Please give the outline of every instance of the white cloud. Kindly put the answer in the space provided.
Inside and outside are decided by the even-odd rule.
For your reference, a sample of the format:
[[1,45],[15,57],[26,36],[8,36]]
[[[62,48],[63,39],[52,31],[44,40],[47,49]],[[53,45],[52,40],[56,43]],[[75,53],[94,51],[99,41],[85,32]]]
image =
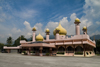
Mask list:
[[[85,4],[83,8],[84,8],[84,13],[86,14],[82,16],[80,20],[81,20],[82,24],[81,24],[82,27],[83,25],[86,26],[87,25],[88,28],[89,28],[88,30],[89,35],[92,35],[92,33],[94,33],[93,31],[92,32],[90,31],[91,29],[95,29],[95,31],[97,31],[97,29],[95,27],[96,24],[99,24],[100,21],[99,17],[100,18],[100,0],[85,0]],[[99,32],[97,32],[99,35],[100,33],[99,34],[100,30],[98,30]],[[98,27],[98,25],[96,27]],[[92,28],[90,29],[90,28]]]
[[36,32],[37,35],[40,33],[43,37],[45,34],[42,27],[43,25],[41,23],[37,23],[33,26],[36,27],[37,31]]
[[72,13],[70,17],[71,21],[70,21],[73,25],[73,23],[77,17],[76,18],[76,13],[73,13],[73,15]]
[[22,31],[20,29],[14,28],[12,30],[13,33],[20,33]]
[[100,25],[100,22],[96,21],[98,22],[95,23]]
[[24,24],[26,27],[26,29],[30,31],[32,29],[29,22],[25,21]]
[[32,27],[31,27],[29,22],[26,21],[24,22],[25,28],[21,29],[19,29],[15,27],[14,28],[10,27],[11,28],[6,27],[3,25],[0,26],[0,29],[2,33],[0,35],[0,42],[6,43],[7,38],[10,36],[13,36],[11,37],[15,40],[16,39],[21,35],[23,35],[27,38],[31,37],[32,33],[31,29],[32,31]]
[[60,22],[62,26],[63,27],[67,30],[67,34],[70,35],[74,35],[75,34],[74,29],[75,31],[75,26],[74,22],[76,17],[76,14],[74,12],[73,15],[72,13],[70,17],[71,21],[68,21],[67,17],[64,17],[58,22],[48,22],[48,23],[45,28],[45,29],[48,28],[49,28],[51,33],[50,32],[51,36],[53,34],[53,30],[57,27],[59,23]]
[[44,31],[48,28],[50,31],[50,35],[54,34],[53,33],[53,30],[58,26],[58,22],[48,22],[44,30]]
[[31,18],[37,15],[38,11],[30,9],[26,8],[28,9],[24,8],[26,9],[22,8],[22,11],[18,12],[19,11],[14,11],[16,12],[12,14],[15,15],[19,17],[24,19]]
[[[99,28],[100,22],[100,18],[99,20],[100,16],[100,0],[85,0],[85,5],[83,6],[85,15],[84,15],[80,18],[79,18],[81,22],[80,27],[81,33],[82,31],[82,27],[87,25],[88,29],[89,36],[90,35],[100,34],[100,30],[97,30],[98,26]],[[52,19],[60,19],[60,21],[58,22],[54,22],[52,21],[48,22],[46,26],[44,28],[42,23],[37,23],[33,26],[36,27],[37,30],[36,33],[37,34],[41,33],[41,35],[45,36],[45,32],[46,28],[49,28],[50,30],[50,35],[53,35],[53,30],[58,26],[59,22],[60,22],[63,27],[67,30],[67,34],[70,35],[74,35],[75,33],[75,26],[74,22],[77,17],[76,13],[72,13],[70,17],[70,21],[68,21],[67,17],[63,17],[58,14],[51,18]],[[25,25],[25,28],[20,29],[16,27],[5,27],[4,25],[0,24],[0,42],[4,42],[5,44],[7,37],[12,36],[14,40],[15,39],[19,36],[22,35],[23,35],[27,38],[29,38],[32,34],[32,28],[29,22],[26,21],[22,24]],[[37,13],[38,12],[34,10],[24,9],[20,12],[13,12],[13,15],[15,15],[21,18],[27,18],[25,19],[33,17],[34,14],[34,17]],[[1,13],[2,17],[0,17],[0,21],[2,22],[6,20],[4,19],[7,18],[11,19],[11,16],[10,16],[2,11],[2,7],[0,5],[0,11],[1,9],[0,15]],[[10,6],[8,9],[12,9]],[[91,30],[95,30],[95,32],[93,31]]]
[[85,0],[84,11],[86,14],[85,16],[90,20],[98,19],[100,16],[100,0]]
[[100,34],[100,31],[97,30],[91,34],[91,36]]

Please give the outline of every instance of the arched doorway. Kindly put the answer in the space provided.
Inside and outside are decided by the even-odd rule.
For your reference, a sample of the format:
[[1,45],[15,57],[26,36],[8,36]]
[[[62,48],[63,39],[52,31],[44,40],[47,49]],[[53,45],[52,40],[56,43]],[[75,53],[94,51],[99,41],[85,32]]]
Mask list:
[[79,55],[83,55],[83,48],[81,46],[77,46],[75,49],[75,54]]
[[39,48],[40,47],[34,47],[33,49],[35,53],[36,56],[39,56],[39,51],[40,53]]
[[61,46],[61,47],[58,48],[59,53],[60,52],[64,52],[65,50],[65,48]]
[[70,45],[68,48],[67,46],[67,51],[65,52],[69,53],[73,53],[74,51],[74,50]]
[[82,50],[83,52],[83,48],[81,46],[77,46],[75,49],[75,51],[81,52]]

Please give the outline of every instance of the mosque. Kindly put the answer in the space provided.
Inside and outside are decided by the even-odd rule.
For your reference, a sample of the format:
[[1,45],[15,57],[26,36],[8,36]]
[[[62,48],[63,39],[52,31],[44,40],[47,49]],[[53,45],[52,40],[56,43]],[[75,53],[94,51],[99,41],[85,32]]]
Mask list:
[[80,34],[80,23],[81,23],[79,19],[77,18],[76,18],[74,23],[75,25],[75,30],[76,34],[75,35],[70,37],[66,36],[67,32],[66,29],[63,28],[59,22],[59,25],[54,29],[53,33],[55,37],[54,39],[49,39],[49,35],[50,31],[49,29],[46,29],[45,34],[46,32],[46,38],[45,40],[41,34],[39,34],[36,36],[35,37],[36,30],[35,26],[32,30],[33,32],[33,37],[31,42],[27,42],[24,40],[20,40],[20,44],[22,45],[15,47],[10,47],[4,46],[4,49],[9,53],[13,51],[11,50],[19,50],[17,51],[22,53],[21,54],[31,55],[40,56],[82,56],[86,57],[93,56],[95,55],[94,50],[94,49],[96,46],[96,45],[95,41],[93,41],[90,39],[88,34],[87,33],[87,28],[85,25],[82,30],[83,30],[83,34]]

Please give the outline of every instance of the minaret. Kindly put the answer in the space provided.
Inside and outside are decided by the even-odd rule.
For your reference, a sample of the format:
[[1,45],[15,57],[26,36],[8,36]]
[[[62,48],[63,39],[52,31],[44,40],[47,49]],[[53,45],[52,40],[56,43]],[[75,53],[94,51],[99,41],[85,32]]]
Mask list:
[[76,34],[76,35],[80,35],[80,25],[79,24],[81,23],[79,19],[77,18],[76,17],[74,24],[75,22]]
[[56,29],[56,40],[59,40],[59,31],[60,31],[58,27]]
[[83,30],[83,34],[87,34],[87,27],[85,25],[82,30]]
[[46,34],[46,40],[49,40],[49,34],[50,32],[48,28],[47,28],[45,32]]
[[32,30],[33,32],[33,37],[32,41],[35,42],[35,34],[36,28],[34,26]]

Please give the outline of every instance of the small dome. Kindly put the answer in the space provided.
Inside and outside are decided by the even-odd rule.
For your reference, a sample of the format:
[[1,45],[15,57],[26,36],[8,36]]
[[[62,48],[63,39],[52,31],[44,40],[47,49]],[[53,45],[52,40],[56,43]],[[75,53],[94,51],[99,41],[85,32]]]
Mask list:
[[50,32],[48,28],[47,28],[45,32],[48,33]]
[[87,30],[87,27],[85,26],[84,25],[83,30]]
[[36,31],[36,29],[37,28],[33,27],[32,31]]
[[43,39],[43,36],[40,34],[36,36],[36,41],[43,41],[44,37]]
[[60,23],[59,23],[58,27],[55,28],[53,32],[54,35],[56,35],[56,30],[59,30],[59,35],[66,35],[67,33],[66,29],[63,28]]
[[77,17],[75,20],[75,23],[80,23],[80,21]]

